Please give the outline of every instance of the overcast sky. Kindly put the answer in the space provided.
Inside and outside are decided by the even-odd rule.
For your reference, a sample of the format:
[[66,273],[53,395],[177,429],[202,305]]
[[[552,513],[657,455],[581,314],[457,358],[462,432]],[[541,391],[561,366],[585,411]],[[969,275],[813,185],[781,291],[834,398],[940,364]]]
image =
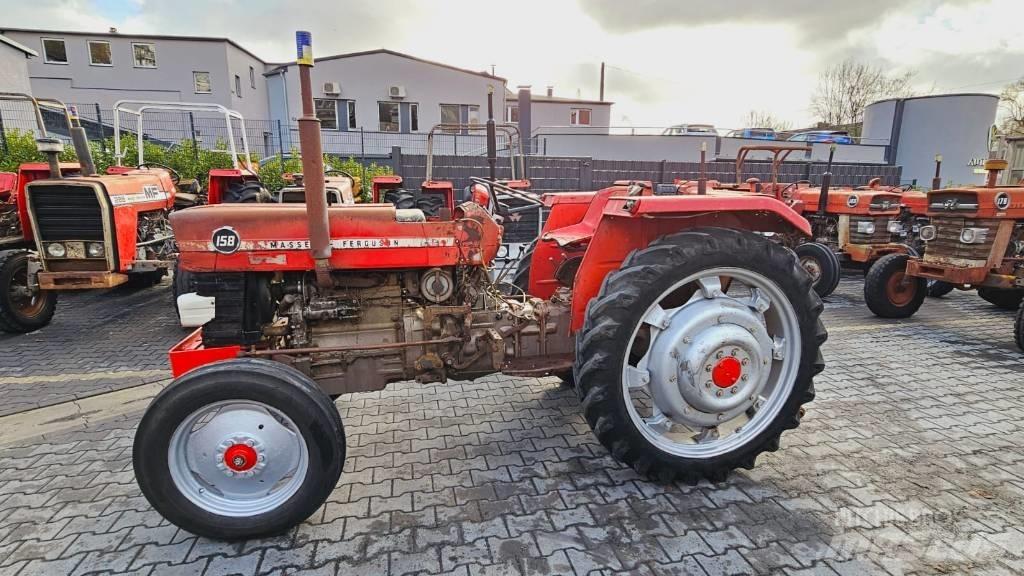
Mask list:
[[257,0],[0,0],[1,26],[103,31],[114,25],[122,32],[228,36],[266,60],[292,60],[294,29],[312,30],[316,55],[324,55],[384,47],[470,69],[491,70],[508,79],[510,88],[529,83],[536,93],[553,84],[556,95],[597,98],[600,61],[607,62],[606,98],[616,102],[612,109],[613,125],[656,126],[688,122],[711,122],[721,128],[738,127],[749,109],[765,110],[800,127],[814,120],[808,104],[820,70],[846,57],[876,63],[895,72],[916,69],[918,89],[923,92],[994,92],[1024,74],[1023,0],[523,0],[496,2],[489,0],[307,0],[300,3]]

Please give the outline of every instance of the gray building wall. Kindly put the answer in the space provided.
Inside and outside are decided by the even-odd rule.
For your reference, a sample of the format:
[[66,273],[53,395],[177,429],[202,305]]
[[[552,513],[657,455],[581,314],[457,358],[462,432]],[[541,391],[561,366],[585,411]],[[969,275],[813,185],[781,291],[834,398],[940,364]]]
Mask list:
[[[34,94],[41,97],[52,97],[71,103],[97,103],[104,108],[110,108],[117,100],[130,99],[217,103],[229,107],[243,107],[242,113],[265,117],[266,103],[265,82],[257,83],[263,89],[250,95],[248,77],[248,62],[260,62],[222,39],[177,39],[137,35],[36,31],[0,30],[10,38],[39,52],[40,56],[29,61],[28,74]],[[41,38],[59,38],[65,41],[68,64],[46,63]],[[156,68],[139,68],[134,66],[132,42],[154,43],[157,63]],[[112,57],[112,66],[97,66],[89,63],[88,40],[110,41]],[[195,94],[193,76],[194,71],[210,72],[212,93],[208,94]],[[243,80],[244,97],[238,100],[232,96],[232,76],[238,72]]]
[[[418,104],[418,133],[426,133],[436,124],[440,123],[440,104],[479,105],[479,121],[484,122],[487,116],[487,95],[489,86],[494,88],[495,117],[500,121],[505,107],[505,79],[485,76],[384,52],[378,52],[317,60],[312,70],[312,84],[315,98],[354,100],[356,104],[356,126],[372,132],[379,129],[378,102],[388,101]],[[283,78],[268,78],[272,92],[270,111],[272,120],[282,119],[292,124],[301,114],[297,66],[290,63],[279,71],[271,71],[270,76],[283,74]],[[326,82],[338,82],[341,86],[341,94],[336,96],[324,94],[322,90]],[[389,88],[394,85],[405,86],[406,98],[394,99],[389,96]],[[283,82],[286,99],[280,99],[278,95],[278,82]],[[340,107],[339,115],[345,114]]]
[[989,153],[989,131],[995,121],[999,97],[989,94],[949,94],[877,102],[867,107],[864,121],[865,135],[874,138],[883,138],[888,133],[895,137],[888,142],[890,149],[890,162],[903,166],[902,178],[906,181],[916,179],[919,186],[929,186],[934,172],[934,159],[936,154],[943,155],[942,176],[943,185],[974,185],[984,183],[985,175],[982,166]]
[[[577,102],[565,101],[538,101],[535,96],[531,102],[531,123],[534,133],[568,133],[591,134],[597,135],[609,133],[611,103],[590,102],[586,101]],[[591,109],[591,120],[590,127],[581,126],[577,127],[570,126],[571,110],[575,108]]]
[[28,78],[28,65],[31,55],[5,42],[0,42],[0,91],[31,93],[31,85]]

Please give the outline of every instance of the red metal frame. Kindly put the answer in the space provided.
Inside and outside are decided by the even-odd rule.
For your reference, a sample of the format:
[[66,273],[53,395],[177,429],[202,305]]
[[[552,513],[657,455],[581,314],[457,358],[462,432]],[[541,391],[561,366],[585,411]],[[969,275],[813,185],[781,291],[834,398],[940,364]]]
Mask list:
[[241,351],[241,346],[229,346],[209,348],[204,348],[202,344],[202,329],[198,328],[169,350],[169,354],[172,376],[177,378],[194,369],[213,362],[236,358]]

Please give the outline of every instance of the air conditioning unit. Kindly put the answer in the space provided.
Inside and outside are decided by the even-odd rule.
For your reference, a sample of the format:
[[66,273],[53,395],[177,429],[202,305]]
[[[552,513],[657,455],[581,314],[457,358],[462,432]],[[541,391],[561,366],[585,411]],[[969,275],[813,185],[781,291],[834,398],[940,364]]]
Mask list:
[[389,88],[389,94],[391,98],[406,98],[406,90],[404,86],[396,85]]
[[341,91],[340,83],[336,82],[326,82],[323,86],[323,93],[326,95],[340,95]]

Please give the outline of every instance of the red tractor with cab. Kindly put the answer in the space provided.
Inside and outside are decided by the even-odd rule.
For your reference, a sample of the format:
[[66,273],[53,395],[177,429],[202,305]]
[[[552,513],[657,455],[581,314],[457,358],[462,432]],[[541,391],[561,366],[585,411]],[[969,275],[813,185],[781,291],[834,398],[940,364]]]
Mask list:
[[940,281],[959,289],[976,289],[981,298],[1001,308],[1018,311],[1015,332],[1017,343],[1024,350],[1024,315],[1019,311],[1024,294],[1024,186],[996,186],[999,172],[1006,169],[1007,161],[991,158],[984,165],[989,174],[985,186],[963,187],[931,190],[927,195],[929,224],[921,227],[920,236],[927,246],[923,256],[896,254],[884,257],[874,264],[868,273],[864,293],[866,303],[876,315],[888,318],[905,318],[913,315],[923,303],[929,280]]
[[[596,213],[583,194],[574,203],[556,204],[544,232],[567,244],[585,235],[590,238],[574,273],[545,296],[502,294],[487,273],[501,242],[500,205],[494,190],[476,190],[469,201],[453,204],[447,195],[439,217],[431,220],[419,209],[378,203],[327,206],[324,196],[321,143],[310,80],[312,57],[308,33],[298,33],[302,116],[299,121],[307,201],[270,210],[242,204],[200,206],[171,214],[183,268],[194,275],[195,293],[178,301],[183,315],[206,318],[203,326],[170,350],[174,381],[153,400],[136,430],[133,453],[134,473],[146,499],[171,522],[193,533],[223,540],[285,532],[319,508],[334,488],[345,464],[345,430],[332,398],[345,393],[378,390],[395,381],[442,382],[497,373],[530,376],[573,374],[584,415],[599,440],[616,459],[657,480],[722,478],[732,469],[753,467],[760,452],[778,450],[781,432],[799,426],[804,404],[814,397],[812,378],[824,368],[819,348],[827,336],[819,318],[823,306],[793,252],[753,231],[811,235],[806,222],[776,198],[722,191],[698,195],[655,195],[644,186],[615,186],[588,196],[607,199]],[[494,129],[488,131],[488,159],[496,161]]]

